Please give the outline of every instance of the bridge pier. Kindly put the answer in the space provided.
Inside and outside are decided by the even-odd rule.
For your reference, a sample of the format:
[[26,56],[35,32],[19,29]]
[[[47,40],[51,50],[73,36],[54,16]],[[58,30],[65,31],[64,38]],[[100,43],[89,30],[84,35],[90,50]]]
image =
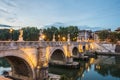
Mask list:
[[38,67],[37,69],[36,67],[36,76],[35,80],[43,80],[48,78],[48,67],[41,67],[43,68]]
[[67,57],[66,63],[72,63],[73,62],[73,58],[71,57]]
[[48,62],[45,61],[47,61],[46,58],[45,53],[44,55],[45,51],[45,48],[43,47],[38,47],[37,50],[37,63],[35,71],[36,73],[36,79],[34,80],[43,80],[48,78]]

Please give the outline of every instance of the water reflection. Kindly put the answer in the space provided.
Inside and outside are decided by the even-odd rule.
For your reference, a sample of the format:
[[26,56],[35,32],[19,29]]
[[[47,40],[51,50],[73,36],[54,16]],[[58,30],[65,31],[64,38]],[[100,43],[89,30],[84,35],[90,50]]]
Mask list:
[[64,74],[67,78],[68,76],[69,80],[116,80],[120,79],[120,57],[116,56],[115,57],[111,56],[113,57],[105,56],[98,56],[98,58],[97,59],[91,58],[88,62],[80,61],[81,65],[79,69],[70,69],[50,66],[49,71],[49,72],[55,74],[62,75]]
[[[109,64],[110,63],[104,64],[100,63],[95,65],[96,66],[95,69],[95,71],[99,73],[99,74],[103,76],[107,76],[112,75],[110,76],[120,78],[120,57],[118,56],[114,57],[114,59],[115,63]],[[97,66],[101,67],[99,69]],[[113,59],[112,60],[113,62]]]

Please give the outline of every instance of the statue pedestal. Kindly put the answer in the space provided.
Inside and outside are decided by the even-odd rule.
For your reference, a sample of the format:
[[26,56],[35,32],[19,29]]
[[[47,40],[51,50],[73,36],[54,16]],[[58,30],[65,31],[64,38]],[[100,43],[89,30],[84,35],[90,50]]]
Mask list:
[[40,37],[39,36],[39,41],[44,41],[44,39]]
[[67,59],[67,63],[73,63],[73,58],[72,57],[68,57]]
[[54,41],[55,41],[55,39],[51,40]]
[[21,39],[20,37],[18,41],[24,41],[22,36]]

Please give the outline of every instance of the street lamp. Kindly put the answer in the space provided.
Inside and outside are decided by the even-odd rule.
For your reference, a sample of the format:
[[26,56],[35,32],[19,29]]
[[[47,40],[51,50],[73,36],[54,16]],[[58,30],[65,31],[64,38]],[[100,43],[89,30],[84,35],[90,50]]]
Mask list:
[[58,35],[58,41],[60,41],[60,35]]
[[46,36],[43,34],[42,35],[42,39],[44,40]]
[[67,39],[64,37],[62,37],[62,40],[65,41]]
[[12,36],[13,30],[14,29],[10,28],[10,39],[12,42]]

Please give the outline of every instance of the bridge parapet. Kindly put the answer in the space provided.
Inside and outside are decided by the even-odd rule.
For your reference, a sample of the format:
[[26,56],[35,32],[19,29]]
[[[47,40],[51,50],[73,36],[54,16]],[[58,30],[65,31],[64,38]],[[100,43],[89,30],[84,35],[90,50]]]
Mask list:
[[13,49],[17,49],[23,47],[29,47],[27,46],[32,47],[36,47],[40,45],[36,42],[22,41],[23,42],[13,41],[1,41],[0,44],[0,50]]
[[[14,46],[19,47],[25,47],[29,46],[34,47],[44,47],[49,46],[53,47],[58,46],[68,45],[69,44],[68,42],[64,42],[58,41],[56,42],[52,41],[46,42],[48,41],[0,41],[0,48],[3,47],[7,46],[10,47],[16,47]],[[87,42],[70,42],[70,43],[71,44],[76,45],[80,44],[84,44]]]
[[83,44],[84,45],[90,43],[88,42],[70,42],[71,44],[76,45]]
[[23,47],[23,48],[26,47],[37,47],[35,48],[40,47],[45,47],[49,46],[53,47],[66,45],[69,43],[65,42],[60,42],[48,41],[50,42],[44,41],[0,41],[0,50],[13,49],[17,49]]
[[78,42],[71,42],[72,45],[78,45],[80,43]]
[[59,46],[67,45],[67,42],[63,42],[59,41],[58,42],[50,41],[51,42],[46,42],[48,45],[52,47]]

